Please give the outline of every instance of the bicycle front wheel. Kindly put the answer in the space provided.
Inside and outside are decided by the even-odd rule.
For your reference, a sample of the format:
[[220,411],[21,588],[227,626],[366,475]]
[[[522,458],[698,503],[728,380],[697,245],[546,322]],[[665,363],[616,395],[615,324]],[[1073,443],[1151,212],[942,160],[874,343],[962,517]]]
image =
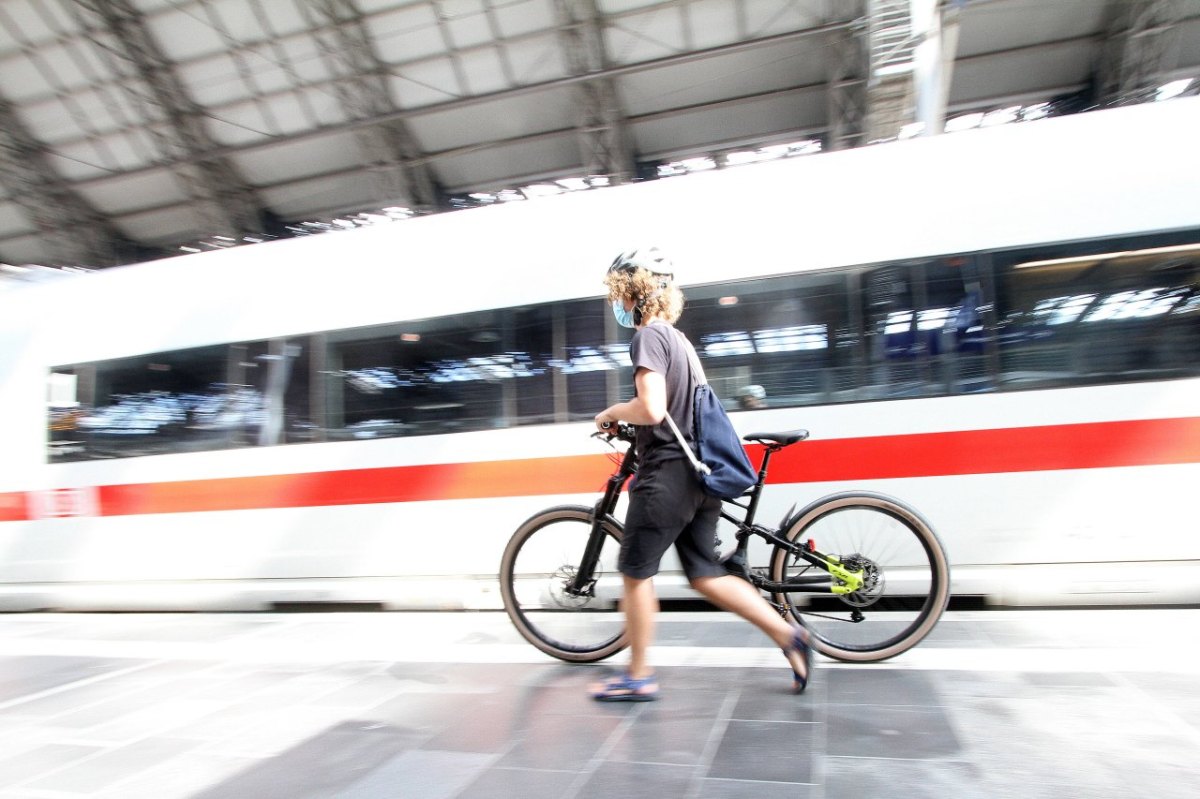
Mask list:
[[584,592],[574,591],[572,586],[579,571],[593,527],[593,509],[583,506],[559,506],[536,514],[520,526],[511,539],[503,555],[500,574],[501,592],[506,612],[521,635],[538,649],[561,660],[572,662],[595,662],[611,656],[626,647],[624,618],[617,608],[623,586],[617,565],[622,530],[608,521],[602,523],[603,545],[592,571],[593,581]]
[[913,647],[933,629],[947,605],[950,590],[949,561],[933,529],[918,513],[893,498],[869,492],[847,492],[820,499],[792,517],[782,534],[791,543],[807,546],[836,559],[850,572],[861,572],[863,583],[856,591],[845,593],[823,570],[780,546],[775,549],[770,564],[771,580],[781,583],[806,584],[806,589],[775,594],[775,600],[812,633],[816,650],[842,661],[867,662],[888,659]]

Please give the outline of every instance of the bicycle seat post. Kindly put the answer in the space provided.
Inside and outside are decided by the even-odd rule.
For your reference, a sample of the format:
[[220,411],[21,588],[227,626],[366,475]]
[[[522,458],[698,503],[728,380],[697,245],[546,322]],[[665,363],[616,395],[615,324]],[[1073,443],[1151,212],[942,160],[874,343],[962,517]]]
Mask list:
[[758,504],[768,471],[768,465],[772,454],[778,450],[779,446],[766,445],[763,454],[758,474],[758,480],[750,490],[744,525],[748,527],[753,526]]

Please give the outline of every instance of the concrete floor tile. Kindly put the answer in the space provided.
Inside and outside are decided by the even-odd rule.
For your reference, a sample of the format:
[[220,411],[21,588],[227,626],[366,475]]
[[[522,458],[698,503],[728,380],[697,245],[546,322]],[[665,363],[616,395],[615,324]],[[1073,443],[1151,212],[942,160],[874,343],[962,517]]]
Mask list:
[[50,772],[59,770],[104,751],[102,747],[64,744],[48,744],[34,747],[28,750],[18,750],[6,749],[6,756],[0,760],[0,785],[17,784],[33,780]]
[[809,784],[766,782],[753,780],[705,779],[700,781],[695,799],[773,799],[777,797],[789,799],[816,799],[823,796],[820,785]]
[[197,793],[194,799],[325,799],[348,787],[395,758],[411,750],[411,741],[404,732],[387,727],[342,722],[311,736],[294,746],[271,757],[259,760],[246,769]]
[[705,777],[790,783],[807,783],[813,780],[813,763],[818,725],[803,723],[731,720],[727,725]]
[[833,756],[911,759],[944,759],[956,757],[962,748],[957,736],[942,708],[877,705],[856,705],[852,707],[831,708],[828,724],[828,754]]
[[687,796],[695,779],[695,768],[687,766],[641,763],[605,762],[596,769],[575,795],[574,799],[653,799]]
[[113,784],[128,778],[132,774],[156,766],[164,760],[177,756],[196,746],[195,742],[163,737],[139,741],[128,745],[102,750],[92,756],[77,760],[26,783],[20,787],[42,791],[84,794],[100,791]]
[[878,666],[869,666],[860,670],[841,668],[818,671],[816,677],[825,680],[828,701],[836,705],[885,705],[931,707],[941,704],[942,696],[938,685],[930,675],[918,671],[890,673],[882,680],[877,673]]
[[619,725],[623,723],[623,719],[592,716],[555,716],[542,719],[520,737],[500,760],[497,765],[505,767],[579,771],[584,769],[597,755]]
[[[636,797],[704,799],[780,796],[808,799],[869,795],[1100,799],[1138,795],[1175,799],[1200,795],[1200,666],[1185,657],[1164,657],[1110,635],[1114,625],[1169,639],[1180,654],[1200,647],[1200,611],[953,612],[920,648],[882,664],[847,665],[822,658],[808,693],[793,697],[783,657],[757,631],[722,614],[664,613],[654,657],[663,695],[654,703],[611,704],[592,701],[586,686],[624,666],[625,653],[603,664],[565,664],[546,657],[518,639],[501,613],[355,614],[79,614],[0,615],[0,642],[16,641],[21,651],[0,658],[0,788],[0,799],[329,799],[380,799],[422,791],[421,799]],[[396,641],[421,641],[410,661]],[[336,660],[344,645],[354,658]]]
[[574,794],[570,791],[581,779],[582,775],[578,772],[508,768],[496,768],[486,769],[454,799],[500,799],[509,797],[523,799],[566,799]]
[[866,796],[892,796],[907,799],[943,799],[949,795],[959,799],[990,799],[985,786],[980,783],[982,775],[977,766],[968,762],[954,761],[827,757],[822,761],[822,774],[825,799],[859,799]]

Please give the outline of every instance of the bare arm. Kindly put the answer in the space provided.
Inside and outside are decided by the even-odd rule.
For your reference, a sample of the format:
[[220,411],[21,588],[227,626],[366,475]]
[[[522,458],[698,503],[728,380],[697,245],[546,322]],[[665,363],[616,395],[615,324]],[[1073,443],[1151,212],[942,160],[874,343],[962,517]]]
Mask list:
[[629,401],[615,404],[596,415],[595,421],[598,428],[607,423],[622,421],[637,425],[652,425],[660,423],[666,416],[666,396],[665,377],[661,374],[645,368],[639,368],[635,376],[635,383],[638,395]]

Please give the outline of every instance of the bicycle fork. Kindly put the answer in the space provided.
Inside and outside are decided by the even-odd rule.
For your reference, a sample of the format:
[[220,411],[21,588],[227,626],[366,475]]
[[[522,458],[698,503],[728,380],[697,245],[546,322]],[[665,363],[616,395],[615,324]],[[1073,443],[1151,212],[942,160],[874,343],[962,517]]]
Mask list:
[[596,506],[593,513],[592,526],[588,541],[574,577],[565,587],[566,593],[573,596],[595,597],[596,580],[595,571],[606,535],[603,526],[607,514],[602,513],[603,499]]
[[574,577],[564,587],[565,592],[572,596],[594,597],[596,581],[595,571],[606,536],[605,523],[610,520],[615,524],[612,514],[615,509],[623,485],[635,470],[635,462],[632,446],[627,452],[617,473],[608,479],[604,495],[598,500],[593,508],[590,533],[588,541]]

